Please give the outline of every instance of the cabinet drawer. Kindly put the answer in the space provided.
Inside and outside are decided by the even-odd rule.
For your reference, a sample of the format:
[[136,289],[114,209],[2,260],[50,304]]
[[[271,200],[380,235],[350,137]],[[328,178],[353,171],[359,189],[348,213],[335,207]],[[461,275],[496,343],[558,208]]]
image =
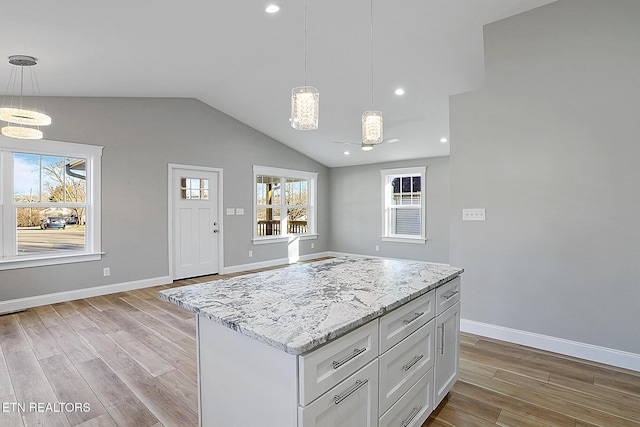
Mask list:
[[431,291],[426,294],[384,315],[380,320],[380,353],[383,353],[398,343],[432,319],[435,315],[435,291]]
[[306,405],[351,375],[378,356],[378,321],[375,320],[309,353],[299,356],[299,401],[300,405]]
[[433,370],[430,370],[422,377],[417,382],[407,393],[380,418],[379,427],[420,427],[428,417],[432,410],[433,374]]
[[377,427],[378,415],[377,417],[378,360],[376,359],[331,390],[307,406],[298,408],[298,426],[303,427],[343,427],[347,426],[368,427]]
[[379,416],[385,412],[404,394],[413,386],[415,382],[430,370],[434,364],[434,342],[435,320],[433,319],[380,357],[379,402]]
[[458,277],[443,285],[436,289],[436,315],[440,314],[460,300],[460,278]]

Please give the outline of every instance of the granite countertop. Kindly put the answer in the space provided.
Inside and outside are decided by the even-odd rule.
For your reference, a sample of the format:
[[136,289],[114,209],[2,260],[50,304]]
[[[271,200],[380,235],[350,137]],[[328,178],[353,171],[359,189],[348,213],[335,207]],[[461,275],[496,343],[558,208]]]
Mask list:
[[290,354],[301,354],[340,336],[408,302],[453,279],[465,270],[459,268],[423,262],[349,256],[336,258],[203,283],[165,290],[159,293],[162,298]]

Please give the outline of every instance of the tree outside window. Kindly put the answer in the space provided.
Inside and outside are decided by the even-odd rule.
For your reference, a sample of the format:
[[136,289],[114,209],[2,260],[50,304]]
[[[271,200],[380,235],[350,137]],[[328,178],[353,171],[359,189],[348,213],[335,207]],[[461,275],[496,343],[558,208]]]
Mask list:
[[255,192],[255,208],[256,224],[254,239],[267,239],[271,237],[302,236],[314,234],[315,226],[313,215],[314,209],[314,193],[317,174],[313,173],[258,166],[254,166]]
[[102,147],[98,146],[52,141],[31,141],[27,148],[23,142],[0,137],[0,270],[66,263],[100,260],[101,256],[100,191]]

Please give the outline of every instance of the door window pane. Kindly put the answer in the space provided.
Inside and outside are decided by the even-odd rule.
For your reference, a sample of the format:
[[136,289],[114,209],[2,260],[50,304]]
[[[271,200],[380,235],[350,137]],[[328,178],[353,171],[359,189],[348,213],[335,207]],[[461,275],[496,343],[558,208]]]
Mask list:
[[209,200],[209,179],[193,178],[181,178],[181,189],[180,193],[182,199],[187,200]]

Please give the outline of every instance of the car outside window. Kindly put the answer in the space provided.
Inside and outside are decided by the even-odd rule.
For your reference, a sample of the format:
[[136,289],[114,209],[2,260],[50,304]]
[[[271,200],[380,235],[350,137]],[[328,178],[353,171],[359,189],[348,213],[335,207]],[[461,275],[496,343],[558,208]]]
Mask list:
[[34,141],[27,147],[3,136],[0,140],[0,214],[0,269],[6,269],[100,259],[100,175],[102,147],[51,141]]

